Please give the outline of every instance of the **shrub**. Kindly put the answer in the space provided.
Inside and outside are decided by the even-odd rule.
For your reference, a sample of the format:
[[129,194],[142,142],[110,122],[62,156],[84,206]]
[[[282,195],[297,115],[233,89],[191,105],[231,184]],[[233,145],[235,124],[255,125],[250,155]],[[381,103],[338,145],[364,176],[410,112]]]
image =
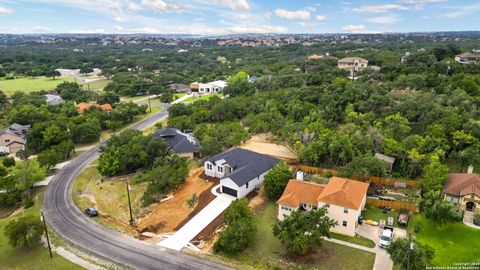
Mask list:
[[478,213],[474,215],[473,223],[478,226],[480,226],[480,213],[479,215]]
[[189,207],[189,208],[193,208],[198,201],[199,199],[199,195],[198,197],[197,193],[195,193],[190,197],[192,198],[187,199],[187,201],[186,202]]

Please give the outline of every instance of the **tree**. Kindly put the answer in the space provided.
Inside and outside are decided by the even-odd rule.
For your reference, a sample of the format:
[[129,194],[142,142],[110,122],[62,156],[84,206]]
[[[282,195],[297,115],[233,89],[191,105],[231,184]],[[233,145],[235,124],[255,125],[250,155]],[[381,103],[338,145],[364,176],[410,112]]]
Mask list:
[[280,162],[267,173],[264,178],[264,184],[265,192],[268,198],[272,200],[277,200],[282,194],[284,190],[287,185],[289,180],[293,178],[293,176],[287,165],[283,162]]
[[233,97],[241,95],[250,95],[254,93],[254,88],[252,84],[248,82],[248,74],[242,71],[236,74],[236,75],[231,77],[228,81],[228,85],[224,88],[224,94]]
[[51,70],[46,73],[46,77],[51,77],[49,78],[55,79],[56,77],[60,77],[61,75],[61,73],[59,71],[55,70]]
[[365,176],[379,176],[381,177],[386,175],[386,166],[384,162],[379,160],[372,156],[367,154],[367,155],[355,157],[352,161],[347,164],[342,172],[342,176],[349,177],[356,175]]
[[85,76],[92,72],[93,72],[93,68],[86,66],[85,66],[80,69],[80,73],[84,75]]
[[396,238],[387,248],[387,252],[394,263],[399,269],[414,270],[423,270],[431,265],[431,261],[435,255],[435,251],[429,246],[418,242],[414,240],[410,240],[406,238]]
[[327,208],[323,207],[318,209],[304,212],[302,211],[293,211],[290,216],[286,216],[283,221],[277,220],[273,227],[273,235],[277,238],[285,245],[289,253],[295,255],[305,255],[315,246],[321,246],[324,237],[329,237],[330,233],[330,228],[336,226],[337,222],[327,216]]
[[171,93],[163,93],[160,97],[160,101],[164,103],[171,103],[173,100],[173,94]]
[[225,211],[224,216],[224,222],[226,227],[221,231],[218,239],[213,246],[214,252],[223,252],[227,254],[235,254],[247,248],[255,239],[256,228],[252,211],[246,199],[242,198],[234,201],[231,204]]
[[441,191],[435,191],[433,190],[428,192],[423,195],[420,201],[420,210],[424,213],[427,218],[430,218],[440,223],[444,223],[448,221],[459,220],[461,219],[461,214],[457,212],[457,211],[450,201],[445,200]]
[[11,174],[14,179],[16,179],[15,189],[21,192],[22,204],[26,207],[33,205],[33,201],[31,197],[32,190],[32,186],[36,183],[43,180],[45,178],[46,172],[45,168],[41,166],[37,160],[26,160],[23,162],[18,164],[14,167],[12,167]]
[[10,246],[15,247],[21,246],[25,247],[29,247],[35,244],[39,243],[42,234],[43,228],[42,224],[39,218],[33,215],[28,215],[15,219],[11,220],[4,228],[4,235],[8,238]]
[[16,162],[14,158],[12,157],[5,157],[2,161],[2,163],[5,167],[10,168],[8,167],[12,167],[16,165]]
[[449,170],[447,166],[441,163],[437,160],[435,160],[423,168],[423,176],[420,182],[422,189],[422,194],[430,191],[440,191],[447,178]]

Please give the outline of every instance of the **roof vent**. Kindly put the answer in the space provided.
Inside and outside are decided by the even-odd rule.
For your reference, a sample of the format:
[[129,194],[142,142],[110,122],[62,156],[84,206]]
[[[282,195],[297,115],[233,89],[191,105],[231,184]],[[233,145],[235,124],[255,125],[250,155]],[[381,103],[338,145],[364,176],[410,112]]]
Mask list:
[[470,165],[467,170],[468,175],[469,174],[473,174],[474,167],[472,166],[474,165]]

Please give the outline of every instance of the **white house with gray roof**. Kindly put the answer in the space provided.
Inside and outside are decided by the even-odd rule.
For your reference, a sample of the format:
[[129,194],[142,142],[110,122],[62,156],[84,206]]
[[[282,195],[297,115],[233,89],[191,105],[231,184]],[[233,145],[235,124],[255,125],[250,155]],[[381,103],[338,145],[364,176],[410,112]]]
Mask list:
[[177,129],[171,128],[165,128],[154,131],[154,136],[162,138],[167,144],[169,150],[175,153],[180,156],[184,156],[193,159],[195,155],[199,153],[200,149],[200,145],[197,139],[190,133],[184,133]]
[[205,174],[211,177],[220,178],[221,192],[239,198],[245,197],[247,195],[262,184],[265,174],[277,164],[281,161],[278,159],[241,148],[233,148],[206,160],[204,164]]

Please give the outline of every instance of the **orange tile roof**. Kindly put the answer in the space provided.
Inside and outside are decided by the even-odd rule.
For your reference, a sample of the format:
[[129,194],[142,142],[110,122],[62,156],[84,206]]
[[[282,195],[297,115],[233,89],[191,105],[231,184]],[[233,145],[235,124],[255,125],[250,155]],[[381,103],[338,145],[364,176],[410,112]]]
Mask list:
[[82,102],[78,104],[77,107],[79,114],[83,114],[86,110],[93,106],[94,106],[105,111],[110,111],[112,110],[112,106],[109,104],[104,104],[100,105],[95,103],[89,102]]
[[294,207],[298,207],[301,202],[313,205],[317,205],[319,201],[344,207],[352,209],[358,209],[366,195],[369,184],[368,183],[337,177],[332,177],[328,184],[323,185],[299,180],[290,180],[281,197],[277,202],[277,203]]
[[277,203],[294,207],[298,207],[301,202],[311,205],[317,205],[318,203],[317,197],[321,194],[325,187],[326,186],[318,184],[299,180],[290,180],[287,185],[281,197],[277,202]]
[[324,190],[317,199],[320,201],[332,204],[341,206],[352,209],[358,209],[367,193],[368,188],[369,184],[367,183],[344,178],[336,177],[332,177]]

